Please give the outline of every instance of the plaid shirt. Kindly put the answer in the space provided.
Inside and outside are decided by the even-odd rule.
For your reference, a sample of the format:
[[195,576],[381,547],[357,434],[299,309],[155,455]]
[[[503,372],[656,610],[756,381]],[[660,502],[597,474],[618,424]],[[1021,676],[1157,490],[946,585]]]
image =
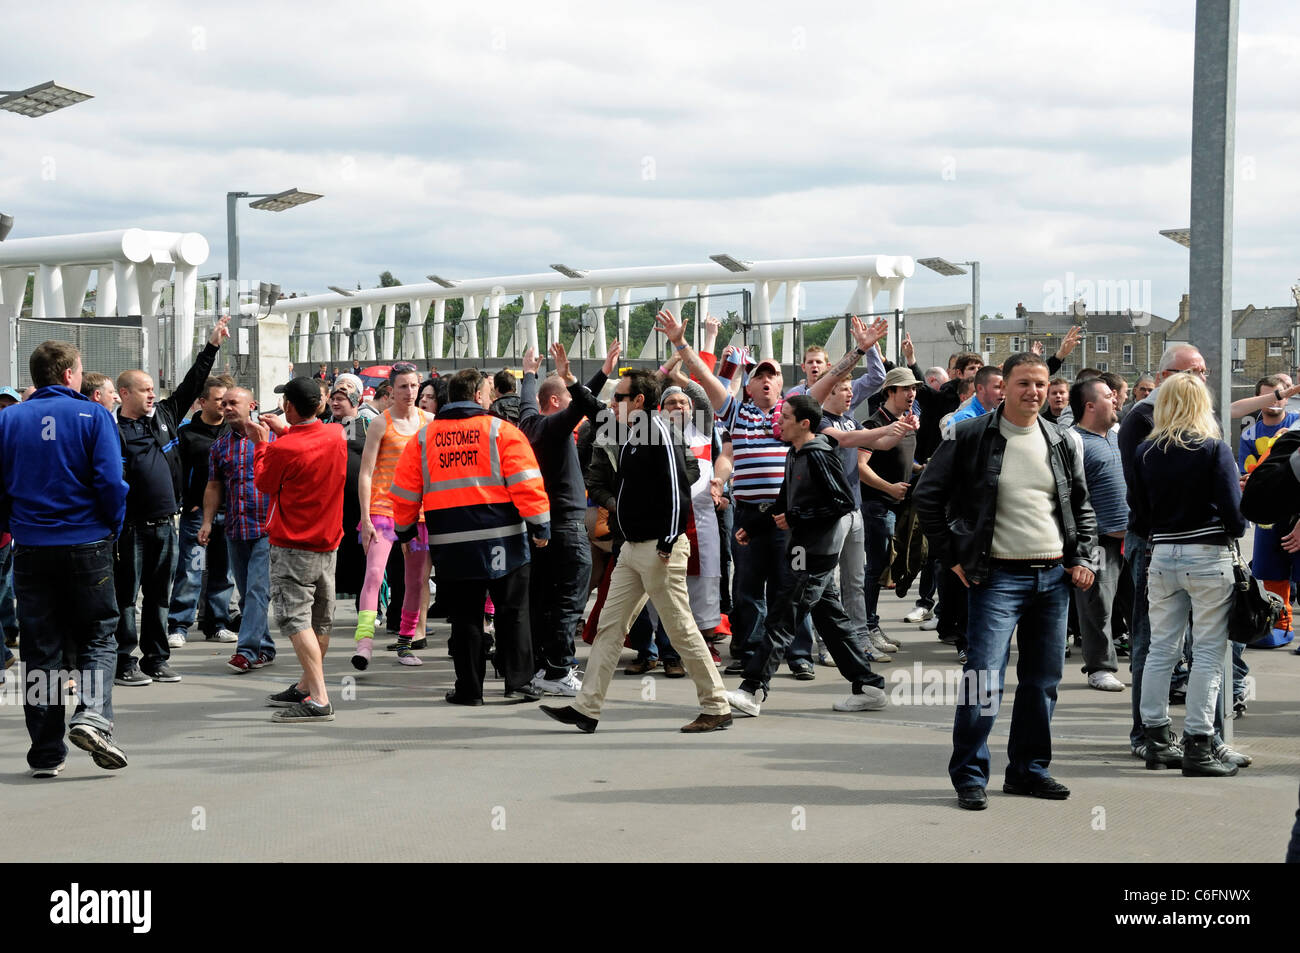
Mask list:
[[[209,455],[209,480],[223,482],[225,494],[225,534],[228,539],[251,540],[266,536],[270,498],[254,488],[254,444],[245,437],[228,432],[213,442]],[[274,440],[276,435],[271,434],[269,439]]]

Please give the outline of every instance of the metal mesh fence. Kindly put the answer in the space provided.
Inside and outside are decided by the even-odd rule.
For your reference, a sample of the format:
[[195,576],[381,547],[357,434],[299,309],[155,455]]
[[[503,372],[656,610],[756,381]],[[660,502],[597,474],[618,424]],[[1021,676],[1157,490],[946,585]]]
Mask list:
[[60,319],[25,319],[18,320],[18,367],[19,389],[32,385],[27,357],[38,345],[47,340],[67,341],[77,347],[81,354],[84,371],[102,373],[114,380],[123,371],[141,367],[145,344],[145,334],[138,319],[122,318],[97,318],[94,323]]

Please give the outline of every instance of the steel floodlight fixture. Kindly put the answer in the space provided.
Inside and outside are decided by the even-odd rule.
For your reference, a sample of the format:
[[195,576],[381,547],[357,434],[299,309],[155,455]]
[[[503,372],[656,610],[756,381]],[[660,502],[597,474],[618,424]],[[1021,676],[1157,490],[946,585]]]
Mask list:
[[20,91],[0,91],[0,109],[12,112],[32,118],[36,118],[69,106],[88,100],[94,96],[57,85],[51,81]]
[[259,282],[258,295],[258,302],[259,308],[265,307],[267,316],[271,310],[278,301],[280,297],[280,285],[272,283]]
[[954,276],[967,274],[967,270],[940,257],[931,257],[927,258],[917,259],[917,263],[941,275],[948,276]]
[[711,260],[732,272],[739,273],[749,271],[753,263],[749,261],[741,260],[727,254],[715,254],[709,256]]
[[269,211],[278,212],[322,198],[321,194],[303,192],[295,188],[283,192],[267,196],[250,203],[250,208]]
[[445,288],[456,288],[457,282],[453,280],[443,278],[437,275],[427,275],[426,277],[428,280]]
[[14,220],[12,216],[5,214],[0,214],[0,241],[5,240],[13,228]]
[[565,276],[571,278],[582,278],[586,276],[587,272],[574,269],[562,264],[551,264],[550,267]]
[[1159,234],[1182,246],[1190,249],[1190,236],[1191,230],[1189,226],[1182,228],[1173,228],[1160,230]]
[[337,286],[329,285],[326,287],[331,291],[346,297],[354,296],[355,292]]

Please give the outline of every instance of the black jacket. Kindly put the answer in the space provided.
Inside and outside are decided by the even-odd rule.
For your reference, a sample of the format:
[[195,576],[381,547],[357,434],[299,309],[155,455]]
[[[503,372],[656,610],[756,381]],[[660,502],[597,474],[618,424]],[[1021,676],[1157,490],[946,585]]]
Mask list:
[[[998,483],[1006,442],[998,428],[1003,414],[1001,406],[993,412],[956,424],[952,439],[942,440],[915,486],[913,502],[935,558],[946,568],[959,563],[971,583],[987,580],[996,513]],[[1056,483],[1056,514],[1062,532],[1064,565],[1095,569],[1096,519],[1088,498],[1082,458],[1071,441],[1054,426],[1039,420],[1038,425],[1048,445],[1049,461]]]
[[678,536],[685,532],[691,512],[690,486],[699,478],[699,465],[693,454],[686,452],[681,433],[659,414],[646,414],[642,424],[621,435],[617,448],[606,446],[598,439],[592,457],[589,484],[592,499],[610,509],[615,518],[619,537],[632,542],[654,540],[660,552],[671,552]]
[[[201,508],[209,474],[209,452],[213,442],[229,430],[224,421],[214,426],[202,421],[201,411],[197,411],[180,428],[178,436],[183,474],[183,490],[182,509]],[[224,510],[224,502],[219,511]]]
[[1245,518],[1253,522],[1266,525],[1274,524],[1288,532],[1300,510],[1300,457],[1295,453],[1300,447],[1300,430],[1290,430],[1277,439],[1267,458],[1252,471],[1242,492],[1240,509]]
[[573,432],[584,417],[595,418],[605,406],[594,396],[606,383],[606,375],[599,369],[586,387],[578,381],[568,387],[572,400],[567,408],[549,416],[541,415],[536,395],[537,383],[536,374],[525,374],[521,387],[518,425],[527,437],[536,455],[550,502],[552,524],[565,520],[580,520],[585,516],[586,504],[584,479]]
[[503,396],[494,401],[489,408],[489,413],[513,423],[519,423],[521,412],[521,395],[511,393]]
[[[206,343],[184,378],[169,397],[155,401],[153,414],[145,419],[172,473],[176,504],[178,508],[184,496],[183,470],[179,451],[179,424],[188,409],[201,394],[203,385],[210,374],[219,349]],[[119,428],[125,466],[126,445]],[[120,408],[114,413],[120,424]]]
[[790,530],[790,546],[802,546],[811,553],[820,554],[824,547],[820,545],[828,535],[833,533],[840,518],[856,508],[840,456],[826,436],[819,435],[787,454],[783,482],[771,511],[772,515],[785,514]]

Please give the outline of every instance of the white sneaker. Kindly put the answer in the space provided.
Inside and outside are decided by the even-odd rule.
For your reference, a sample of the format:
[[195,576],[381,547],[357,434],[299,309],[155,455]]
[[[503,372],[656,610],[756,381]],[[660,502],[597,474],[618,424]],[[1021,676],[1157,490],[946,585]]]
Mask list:
[[1090,687],[1101,691],[1120,692],[1124,690],[1125,686],[1113,673],[1106,671],[1098,671],[1089,674],[1088,683]]
[[868,639],[862,647],[865,655],[870,663],[885,664],[893,662],[893,657],[872,645]]
[[755,694],[738,689],[726,692],[726,699],[733,710],[748,716],[757,717],[760,713],[761,705]]
[[213,635],[206,637],[206,641],[213,641],[221,643],[234,643],[238,641],[238,635],[227,629],[221,628]]
[[184,646],[187,640],[186,635],[178,631],[173,631],[168,634],[167,639],[169,648],[179,648]]
[[872,645],[878,650],[887,654],[896,652],[901,649],[901,644],[897,643],[886,636],[878,626],[868,630],[868,637]]
[[931,615],[928,619],[921,624],[920,629],[923,631],[936,631],[938,627],[938,620],[937,616]]
[[537,690],[546,694],[575,697],[581,692],[582,686],[581,679],[576,669],[568,671],[565,676],[559,679],[544,679],[545,672],[543,668],[534,678],[532,684]]
[[920,623],[928,620],[933,617],[933,611],[919,605],[906,615],[904,617],[903,621],[907,623]]
[[831,708],[836,711],[874,711],[886,709],[888,705],[887,696],[882,689],[870,686],[864,686],[861,693],[854,693],[841,700],[834,703]]

